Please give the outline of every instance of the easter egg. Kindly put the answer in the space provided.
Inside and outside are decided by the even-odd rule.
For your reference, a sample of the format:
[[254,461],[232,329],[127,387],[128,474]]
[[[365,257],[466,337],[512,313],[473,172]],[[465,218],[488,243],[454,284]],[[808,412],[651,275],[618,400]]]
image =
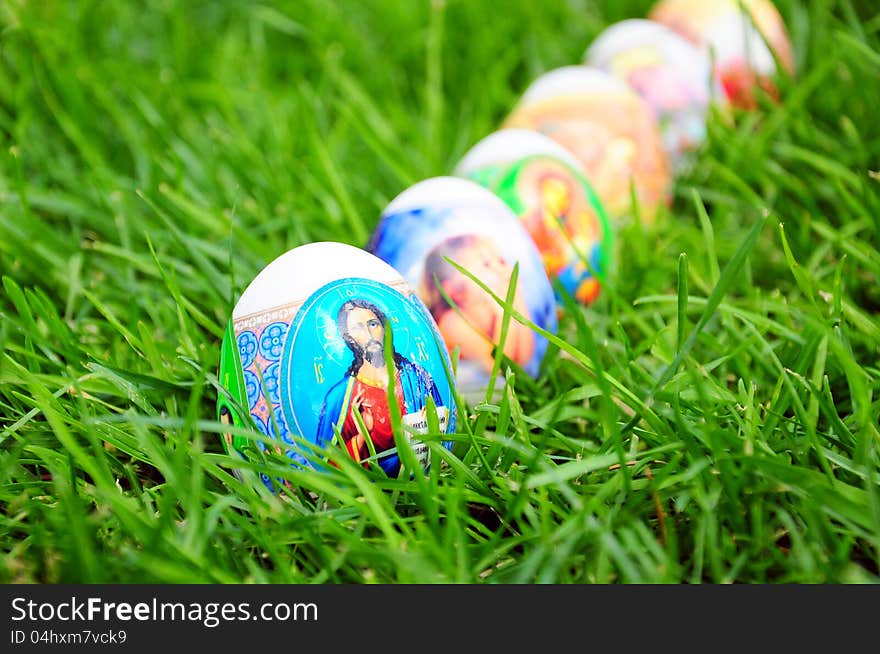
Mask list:
[[657,119],[665,148],[674,169],[681,170],[687,163],[686,155],[701,143],[705,136],[708,109],[713,102],[726,101],[726,96],[717,79],[713,78],[710,60],[707,53],[668,28],[656,22],[642,19],[630,19],[611,25],[596,38],[584,54],[586,64],[606,71],[625,82],[645,100]]
[[[449,354],[426,307],[394,268],[362,249],[341,243],[317,242],[294,248],[268,264],[245,289],[235,306],[222,343],[219,380],[227,392],[218,397],[218,420],[240,426],[250,423],[264,436],[259,441],[225,433],[227,452],[241,455],[251,444],[264,450],[269,447],[289,457],[292,465],[321,469],[320,461],[334,446],[368,467],[377,467],[394,477],[402,469],[392,429],[391,390],[415,456],[424,466],[429,465],[430,448],[411,434],[425,433],[435,407],[440,433],[453,433],[456,424]],[[387,365],[386,348],[390,344],[393,369]],[[261,474],[263,480],[271,489],[271,479]]]
[[[547,72],[533,81],[502,126],[535,130],[557,141],[575,156],[613,222],[617,223],[638,217],[645,225],[653,224],[661,205],[668,203],[671,178],[670,166],[655,116],[645,101],[625,83],[606,72],[593,67],[581,66],[567,66]],[[637,205],[632,204],[633,189]]]
[[469,150],[455,168],[456,175],[476,181],[499,197],[513,210],[539,250],[548,277],[559,282],[563,290],[582,303],[589,304],[599,295],[600,286],[599,279],[610,257],[611,230],[603,207],[591,186],[580,171],[580,165],[570,152],[548,137],[531,130],[511,128],[497,131],[482,139]]
[[777,72],[776,59],[789,74],[794,74],[793,53],[785,25],[777,9],[770,0],[659,0],[650,11],[647,17],[668,27],[710,53],[715,63],[715,72],[733,106],[748,108],[755,107],[755,87],[759,85],[775,97],[776,91],[772,78]]
[[[505,310],[480,285],[449,263],[453,262],[470,273],[503,301],[508,295],[514,266],[518,264],[518,275],[512,305],[514,310],[543,329],[554,333],[557,327],[555,299],[538,251],[514,213],[502,200],[475,182],[445,175],[421,181],[403,191],[385,208],[367,246],[368,250],[397,269],[425,302],[449,350],[460,349],[456,375],[457,387],[465,397],[474,397],[489,389],[496,349],[500,344]],[[510,316],[502,352],[529,376],[536,377],[548,346],[546,338]]]

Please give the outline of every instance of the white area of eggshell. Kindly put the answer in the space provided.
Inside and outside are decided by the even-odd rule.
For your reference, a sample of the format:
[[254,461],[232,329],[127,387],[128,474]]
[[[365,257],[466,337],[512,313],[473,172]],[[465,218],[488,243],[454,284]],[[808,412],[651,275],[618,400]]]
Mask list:
[[377,257],[357,247],[337,242],[314,242],[297,247],[277,257],[258,273],[242,294],[233,311],[233,320],[280,306],[305,300],[314,292],[325,285],[338,279],[353,277],[370,279],[387,284],[399,284],[405,281],[394,268]]

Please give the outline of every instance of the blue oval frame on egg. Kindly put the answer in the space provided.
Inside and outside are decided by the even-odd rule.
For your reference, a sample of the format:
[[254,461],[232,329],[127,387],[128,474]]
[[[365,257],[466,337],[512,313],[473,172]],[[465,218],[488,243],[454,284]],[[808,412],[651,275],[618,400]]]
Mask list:
[[[351,300],[359,300],[370,312],[377,308],[391,324],[396,370],[404,401],[401,411],[405,423],[423,431],[426,425],[425,409],[428,395],[433,396],[443,433],[449,434],[455,431],[455,403],[448,375],[451,365],[433,321],[419,298],[413,292],[406,296],[385,284],[365,278],[343,278],[327,284],[311,294],[298,310],[286,334],[280,358],[278,381],[284,422],[291,432],[301,434],[306,441],[318,447],[326,447],[332,442],[337,428],[344,439],[354,434],[344,434],[345,415],[349,415],[354,388],[359,383],[352,365],[356,355],[352,345],[347,344],[337,326],[337,315],[344,304]],[[377,464],[389,475],[396,476],[401,466],[396,452],[382,456],[377,447]],[[427,466],[428,447],[411,439],[420,461]],[[452,441],[443,441],[444,446],[451,449]],[[290,445],[290,438],[282,438]]]

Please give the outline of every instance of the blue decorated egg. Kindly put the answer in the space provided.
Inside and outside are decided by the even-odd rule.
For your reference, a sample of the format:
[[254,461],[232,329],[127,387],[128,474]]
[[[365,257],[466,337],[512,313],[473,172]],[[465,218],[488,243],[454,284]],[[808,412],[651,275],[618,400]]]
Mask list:
[[513,294],[512,308],[524,321],[510,317],[502,351],[509,361],[533,378],[537,375],[548,346],[547,339],[525,322],[530,322],[554,334],[557,328],[557,313],[553,289],[544,269],[540,253],[513,211],[496,195],[471,180],[445,176],[424,180],[403,191],[385,209],[366,249],[396,268],[424,301],[432,315],[449,350],[458,349],[457,386],[466,397],[476,397],[489,388],[493,366],[501,343],[504,308],[492,295],[505,300],[510,288],[514,266],[518,264],[518,278]]
[[[228,452],[244,456],[249,448],[272,449],[289,457],[292,465],[320,469],[322,459],[345,453],[365,466],[378,468],[395,477],[402,468],[391,423],[398,411],[415,458],[426,467],[430,462],[430,449],[417,435],[426,433],[435,418],[442,434],[452,434],[455,428],[455,410],[449,354],[425,305],[393,267],[362,249],[332,241],[302,245],[280,256],[263,269],[245,289],[233,310],[221,350],[220,381],[225,391],[218,399],[218,418],[225,423],[254,426],[261,436],[257,438],[228,434],[224,438]],[[265,484],[271,487],[269,476],[261,475]],[[390,365],[385,350],[390,344]]]

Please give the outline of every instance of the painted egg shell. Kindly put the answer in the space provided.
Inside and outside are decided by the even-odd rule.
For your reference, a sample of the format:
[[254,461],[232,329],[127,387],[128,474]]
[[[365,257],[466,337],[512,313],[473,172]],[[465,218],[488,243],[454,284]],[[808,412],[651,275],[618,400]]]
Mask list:
[[[671,171],[656,119],[645,101],[622,81],[599,69],[585,66],[566,66],[543,74],[531,84],[502,127],[529,128],[542,133],[566,147],[577,158],[610,217],[615,222],[637,215],[644,224],[653,224],[660,206],[670,200]],[[631,184],[634,189],[638,207],[632,207]]]
[[[452,433],[455,427],[455,406],[450,382],[452,369],[447,351],[425,306],[396,270],[367,251],[341,243],[319,242],[296,247],[275,259],[254,278],[236,304],[222,344],[219,381],[230,394],[218,397],[218,420],[241,426],[249,419],[274,447],[300,466],[313,465],[323,448],[337,444],[366,466],[377,465],[393,477],[401,470],[397,451],[382,453],[395,447],[389,412],[387,389],[390,376],[384,358],[384,333],[390,325],[393,346],[395,394],[404,424],[425,433],[430,400],[436,408],[441,432]],[[224,435],[228,453],[241,452],[250,439]],[[417,457],[427,467],[430,451],[426,443],[410,438]],[[261,474],[263,481],[271,488],[271,479]],[[307,462],[307,452],[315,453]]]
[[550,280],[557,279],[566,292],[582,303],[589,304],[599,295],[599,279],[610,257],[611,231],[605,212],[593,189],[580,171],[581,167],[572,154],[550,138],[531,130],[510,128],[497,131],[484,138],[470,149],[456,167],[455,174],[476,181],[502,199],[516,214],[538,248]]
[[[650,9],[648,17],[674,30],[695,44],[713,52],[716,73],[733,105],[748,108],[755,107],[754,87],[758,84],[775,97],[776,91],[771,79],[776,72],[774,53],[788,74],[794,74],[794,61],[790,41],[782,18],[771,0],[661,0]],[[747,11],[742,11],[740,1]]]
[[[538,251],[510,208],[496,196],[473,181],[452,177],[436,177],[419,182],[403,191],[385,208],[367,249],[396,268],[425,301],[450,351],[460,347],[456,376],[457,386],[464,396],[473,397],[488,388],[495,346],[499,344],[504,310],[487,292],[447,262],[446,257],[472,274],[502,299],[507,296],[514,265],[518,263],[519,269],[513,308],[543,329],[555,333],[557,326],[556,304],[551,284],[544,270]],[[548,345],[546,338],[511,317],[503,352],[530,376],[536,376]]]
[[720,83],[712,76],[711,63],[707,53],[668,28],[656,22],[642,19],[629,19],[612,25],[602,32],[586,51],[584,59],[586,64],[606,71],[625,82],[645,100],[658,120],[665,148],[675,169],[680,170],[686,160],[685,154],[694,149],[705,138],[707,111],[712,102],[726,102],[726,97]]

